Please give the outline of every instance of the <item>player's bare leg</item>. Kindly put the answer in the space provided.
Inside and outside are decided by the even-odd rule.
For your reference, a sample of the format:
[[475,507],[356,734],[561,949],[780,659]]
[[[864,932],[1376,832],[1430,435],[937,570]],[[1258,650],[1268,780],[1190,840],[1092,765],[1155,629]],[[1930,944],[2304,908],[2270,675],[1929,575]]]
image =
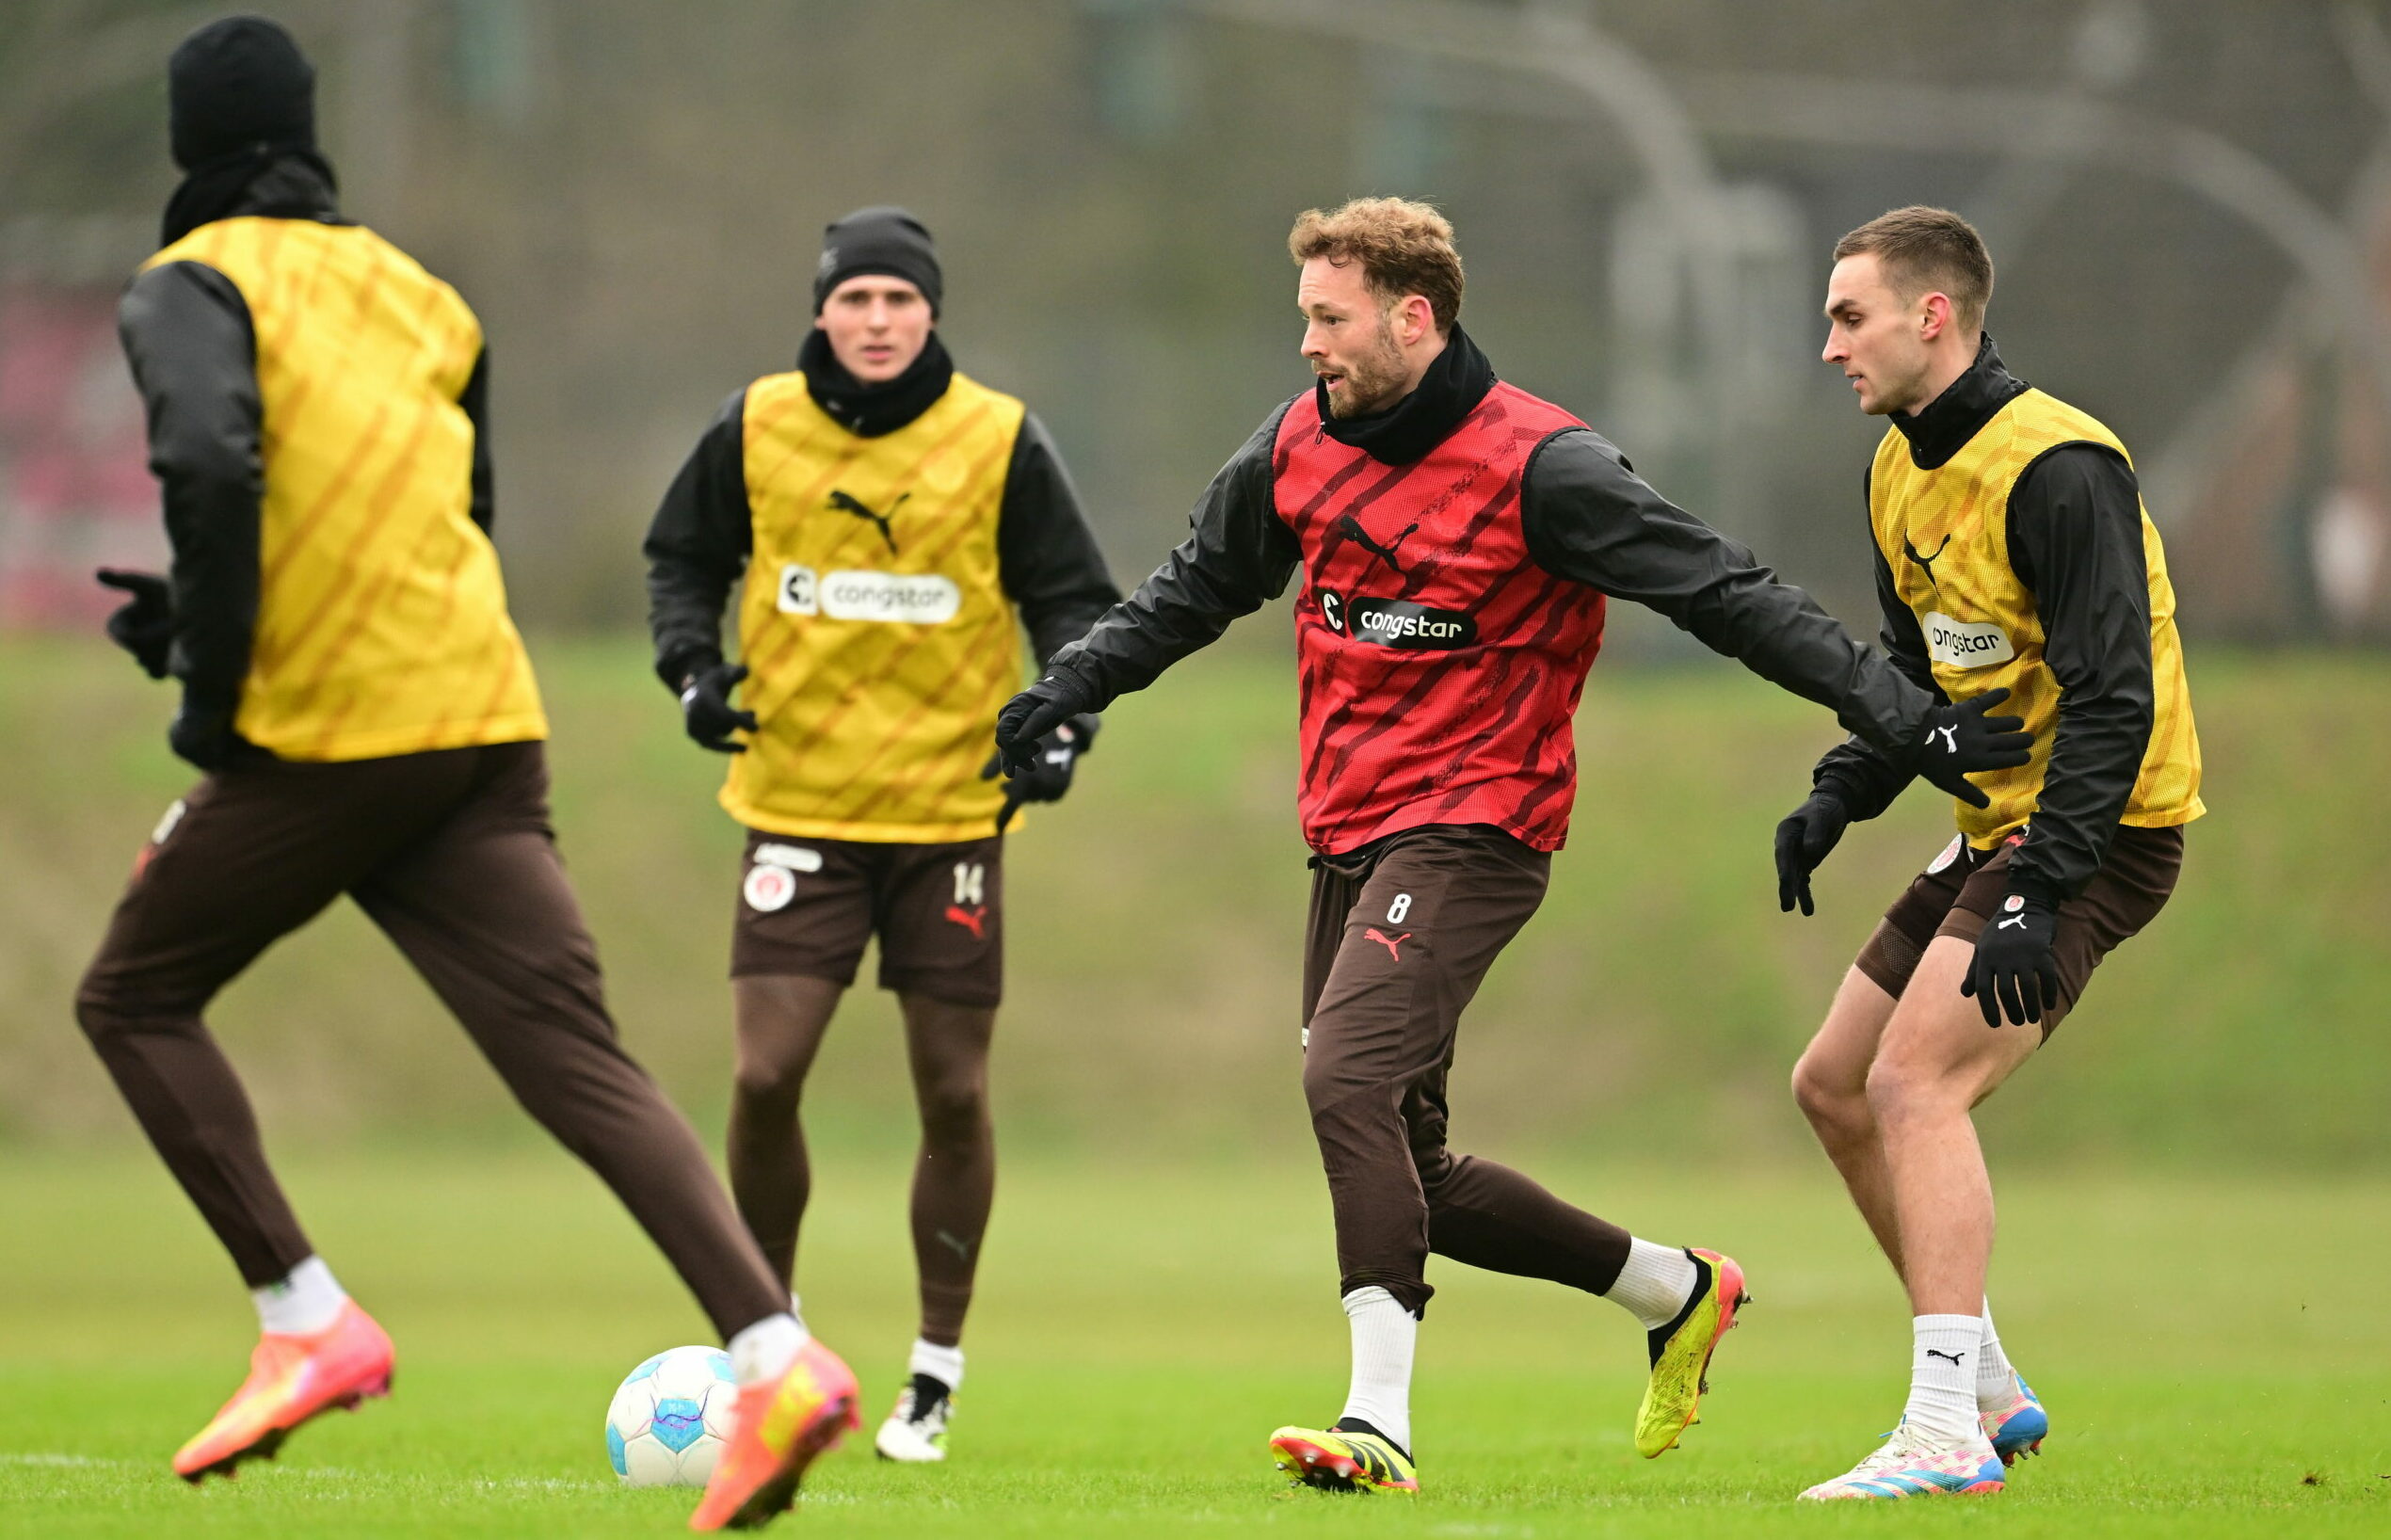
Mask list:
[[1896,1006],[1896,1000],[1857,968],[1848,970],[1825,1020],[1794,1068],[1792,1083],[1795,1098],[1822,1147],[1838,1171],[1854,1204],[1898,1275],[1902,1272],[1902,1259],[1890,1175],[1886,1166],[1881,1132],[1868,1098],[1869,1075]]
[[2041,1031],[2032,1025],[1988,1029],[1976,1003],[1958,992],[1973,956],[1973,945],[1959,938],[1938,937],[1930,946],[1891,1018],[1867,1080],[1867,1099],[1879,1128],[1892,1192],[1900,1266],[1916,1314],[1979,1314],[1996,1223],[1990,1181],[1970,1113],[2041,1045]]
[[734,1089],[729,1122],[728,1151],[730,1183],[740,1216],[784,1283],[792,1281],[798,1228],[810,1195],[810,1164],[800,1117],[802,1089],[844,988],[833,980],[805,976],[744,976],[733,980],[736,1051]]
[[[1976,1004],[1958,992],[1974,955],[1971,941],[1939,936],[1930,944],[1887,1019],[1865,1079],[1866,1105],[1876,1130],[1881,1166],[1851,1142],[1837,1161],[1865,1214],[1885,1191],[1872,1185],[1880,1175],[1890,1190],[1890,1221],[1869,1215],[1904,1281],[1914,1314],[1913,1381],[1902,1423],[1883,1449],[1846,1475],[1807,1490],[1805,1498],[1896,1497],[1915,1488],[1996,1493],[2001,1486],[2001,1465],[1984,1423],[1977,1372],[1985,1348],[1984,1287],[1995,1227],[1991,1183],[1970,1115],[2042,1042],[2037,1026],[1987,1028]],[[1844,1018],[1812,1067],[1823,1083],[1856,1033],[1857,1011]],[[1831,1105],[1821,1139],[1853,1132],[1853,1122],[1836,1122]],[[1837,1010],[1855,990],[1848,982]]]
[[909,1062],[922,1125],[922,1139],[912,1189],[911,1224],[920,1281],[922,1313],[919,1336],[910,1354],[907,1381],[875,1441],[882,1457],[916,1464],[946,1458],[945,1436],[965,1365],[959,1341],[993,1196],[995,1155],[987,1092],[987,1063],[996,1010],[908,994],[901,996]]

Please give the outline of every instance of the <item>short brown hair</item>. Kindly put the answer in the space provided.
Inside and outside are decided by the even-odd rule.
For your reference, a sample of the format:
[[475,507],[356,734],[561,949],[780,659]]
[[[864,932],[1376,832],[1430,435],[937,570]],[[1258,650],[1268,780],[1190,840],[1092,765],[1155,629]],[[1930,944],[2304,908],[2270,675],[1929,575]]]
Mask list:
[[1889,283],[1907,299],[1934,288],[1950,297],[1956,316],[1963,326],[1981,327],[1993,291],[1994,266],[1979,233],[1960,215],[1944,209],[1914,204],[1887,212],[1844,235],[1833,249],[1836,261],[1858,254],[1875,254]]
[[1388,197],[1353,199],[1332,212],[1312,208],[1298,217],[1289,237],[1289,251],[1297,265],[1324,256],[1339,266],[1358,260],[1369,286],[1387,306],[1406,295],[1417,294],[1428,300],[1437,332],[1449,334],[1456,322],[1464,293],[1464,272],[1450,222],[1430,204]]

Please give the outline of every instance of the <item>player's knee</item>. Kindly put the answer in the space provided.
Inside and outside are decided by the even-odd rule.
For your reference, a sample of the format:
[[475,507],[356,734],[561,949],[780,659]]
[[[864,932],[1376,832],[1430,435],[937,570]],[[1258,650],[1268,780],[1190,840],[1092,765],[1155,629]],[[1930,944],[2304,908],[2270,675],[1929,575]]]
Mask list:
[[918,1099],[924,1143],[934,1148],[957,1148],[971,1146],[981,1138],[988,1127],[987,1099],[984,1082],[977,1074],[937,1079],[918,1088]]
[[734,1094],[742,1104],[751,1110],[793,1110],[797,1103],[805,1082],[807,1066],[801,1059],[742,1055],[734,1068]]
[[1796,1065],[1791,1074],[1791,1089],[1795,1101],[1810,1123],[1822,1134],[1841,1133],[1865,1125],[1868,1120],[1868,1099],[1864,1086],[1850,1084],[1844,1077],[1836,1074],[1805,1054]]
[[1898,1054],[1881,1054],[1869,1072],[1866,1083],[1866,1105],[1870,1115],[1880,1124],[1896,1124],[1937,1115],[1954,1110],[1965,1112],[1967,1099],[1948,1078],[1933,1067]]
[[148,1010],[124,1003],[112,992],[102,989],[88,976],[78,989],[74,1002],[74,1013],[79,1028],[94,1047],[104,1051],[109,1045],[144,1032],[172,1030],[175,1013]]

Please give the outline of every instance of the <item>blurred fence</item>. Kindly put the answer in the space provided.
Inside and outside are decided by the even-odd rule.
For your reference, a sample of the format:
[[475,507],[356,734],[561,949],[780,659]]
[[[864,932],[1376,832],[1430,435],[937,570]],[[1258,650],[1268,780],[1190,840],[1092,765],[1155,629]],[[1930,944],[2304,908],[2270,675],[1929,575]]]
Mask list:
[[[821,225],[862,202],[907,202],[939,233],[950,274],[946,330],[966,370],[1029,397],[1058,434],[1124,573],[1141,573],[1173,539],[1194,490],[1268,408],[1301,385],[1282,234],[1295,210],[1368,190],[1435,198],[1457,220],[1472,277],[1468,321],[1503,372],[1609,430],[1658,484],[1865,619],[1855,479],[1874,430],[1814,356],[1826,249],[1839,232],[1896,202],[1944,201],[1983,225],[2001,270],[1991,324],[2021,374],[2106,418],[2137,451],[2194,634],[2273,641],[2391,638],[2391,56],[2381,5],[2212,0],[1847,0],[1801,6],[1762,0],[785,0],[689,6],[649,0],[276,0],[322,67],[322,123],[350,209],[454,279],[486,315],[496,379],[502,540],[518,605],[535,622],[620,625],[639,613],[635,538],[678,458],[725,393],[792,358]],[[102,320],[172,182],[164,153],[162,58],[212,8],[152,0],[46,0],[0,9],[0,625],[89,619],[94,559],[156,554],[127,396]]]

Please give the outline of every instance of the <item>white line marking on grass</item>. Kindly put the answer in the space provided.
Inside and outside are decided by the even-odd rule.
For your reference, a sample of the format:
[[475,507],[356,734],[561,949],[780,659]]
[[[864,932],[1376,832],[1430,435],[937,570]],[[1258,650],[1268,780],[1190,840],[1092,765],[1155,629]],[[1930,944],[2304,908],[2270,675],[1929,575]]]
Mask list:
[[125,1461],[51,1452],[0,1452],[0,1465],[69,1468],[120,1468],[130,1463]]

